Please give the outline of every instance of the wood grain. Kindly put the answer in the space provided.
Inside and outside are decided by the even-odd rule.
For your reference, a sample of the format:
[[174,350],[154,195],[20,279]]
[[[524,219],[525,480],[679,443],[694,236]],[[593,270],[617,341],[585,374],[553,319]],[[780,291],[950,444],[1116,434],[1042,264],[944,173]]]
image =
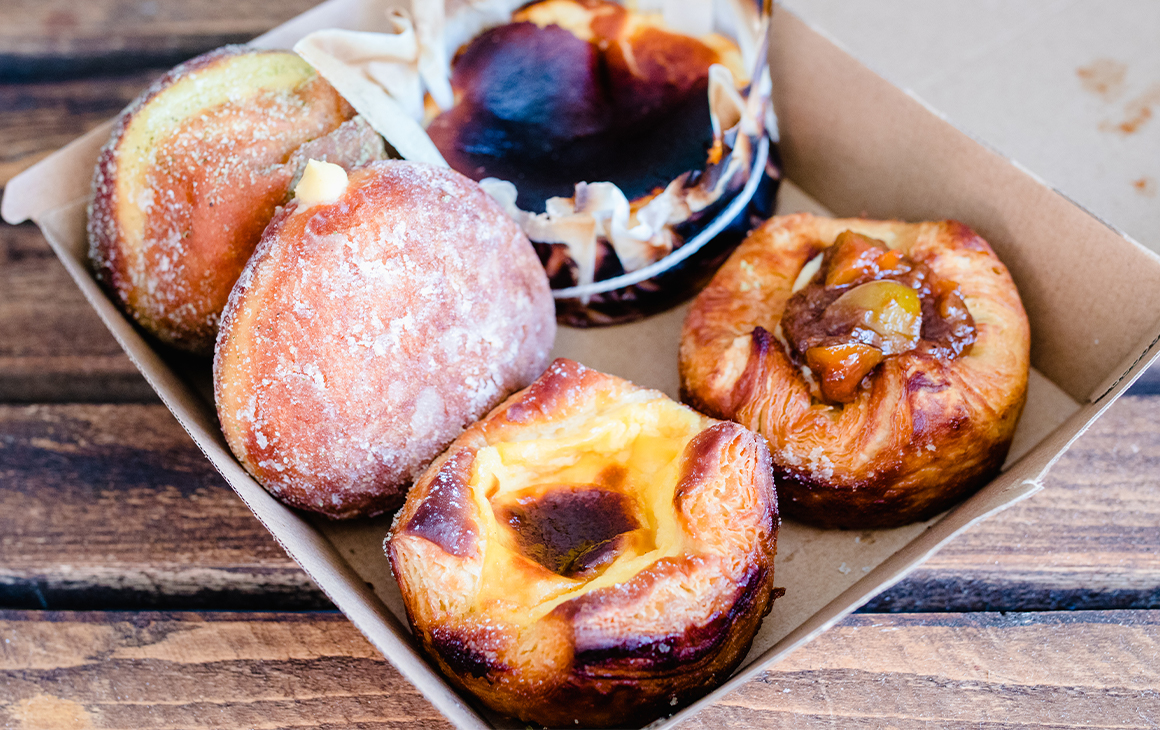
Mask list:
[[64,0],[5,0],[0,7],[5,20],[0,26],[0,80],[24,80],[48,77],[60,79],[135,69],[147,66],[166,67],[224,44],[245,42],[315,5],[317,0],[186,0],[182,1],[98,0],[79,2]]
[[338,614],[39,614],[0,613],[0,725],[7,728],[324,728],[353,727],[373,729],[450,726],[425,699],[372,648],[344,617]]
[[1019,614],[854,615],[797,652],[758,680],[749,683],[685,725],[689,730],[756,727],[798,729],[830,727],[915,729],[936,727],[1009,728],[1155,728],[1160,721],[1160,611],[1117,611]]
[[[0,725],[16,728],[114,728],[449,727],[445,720],[338,614],[135,614],[0,612]],[[1155,727],[1160,720],[1160,611],[1119,611],[1025,614],[924,614],[851,617],[766,673],[687,722],[685,728],[893,728],[970,727],[1000,728]]]
[[329,602],[288,557],[217,474],[164,407],[157,405],[75,405],[67,406],[0,406],[0,606],[78,608],[171,606],[260,609],[329,607]]
[[0,225],[0,402],[75,401],[131,401],[158,402],[155,395],[93,311],[33,224],[18,226]]
[[[230,490],[162,406],[141,404],[0,406],[0,607],[201,607],[296,608],[326,604]],[[1074,608],[1160,607],[1160,398],[1125,397],[1057,464],[1040,495],[976,526],[946,547],[918,572],[870,604],[874,611],[954,611],[981,606],[991,610],[1037,610]]]
[[[0,83],[0,186],[32,163],[117,114],[172,63],[154,66],[140,65],[131,72],[121,75],[74,80],[28,83]],[[6,23],[0,23],[0,29],[6,28]]]

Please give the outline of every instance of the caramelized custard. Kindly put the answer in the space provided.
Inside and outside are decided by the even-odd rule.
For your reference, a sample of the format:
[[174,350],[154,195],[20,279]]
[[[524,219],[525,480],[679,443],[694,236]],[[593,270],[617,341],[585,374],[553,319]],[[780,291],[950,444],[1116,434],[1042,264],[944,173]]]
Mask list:
[[494,176],[516,184],[520,209],[543,213],[547,198],[572,196],[577,181],[613,181],[630,200],[652,193],[687,171],[703,168],[712,136],[707,89],[709,66],[717,62],[736,67],[735,50],[720,36],[699,39],[666,30],[647,16],[638,15],[609,0],[546,0],[515,12],[513,22],[487,30],[461,49],[454,60],[451,81],[457,104],[434,119],[426,130],[451,167],[476,180]]

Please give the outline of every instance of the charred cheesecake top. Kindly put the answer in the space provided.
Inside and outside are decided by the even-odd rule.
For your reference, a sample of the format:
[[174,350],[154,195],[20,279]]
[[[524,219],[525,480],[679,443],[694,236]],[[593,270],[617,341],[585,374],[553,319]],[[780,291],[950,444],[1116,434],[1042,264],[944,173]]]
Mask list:
[[596,726],[650,718],[710,689],[740,662],[772,600],[773,561],[778,521],[768,452],[762,438],[735,423],[714,421],[655,392],[560,359],[543,376],[463,434],[415,484],[388,540],[388,552],[417,636],[446,674],[498,710],[535,723]]
[[659,15],[637,14],[610,0],[545,0],[517,10],[510,23],[487,30],[458,51],[450,80],[458,103],[431,121],[427,132],[452,167],[477,180],[492,176],[516,183],[519,208],[542,213],[547,198],[571,195],[577,181],[615,182],[630,200],[649,194],[686,171],[703,168],[713,135],[709,116],[708,69],[717,62],[729,67],[738,85],[747,82],[740,54],[733,42],[715,33],[696,38],[667,30]]

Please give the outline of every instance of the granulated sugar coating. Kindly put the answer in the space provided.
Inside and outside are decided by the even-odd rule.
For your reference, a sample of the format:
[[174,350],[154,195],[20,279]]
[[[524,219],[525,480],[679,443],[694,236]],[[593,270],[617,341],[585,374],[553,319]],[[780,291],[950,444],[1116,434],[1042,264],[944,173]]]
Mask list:
[[220,314],[232,287],[278,206],[284,202],[302,161],[295,151],[305,144],[314,148],[310,154],[351,168],[384,156],[382,143],[364,123],[347,122],[355,112],[314,70],[292,53],[229,46],[188,61],[163,76],[121,114],[97,164],[89,216],[90,255],[95,274],[118,304],[152,335],[174,347],[206,355],[212,354]]
[[286,503],[338,518],[382,513],[401,505],[408,484],[465,428],[514,391],[527,385],[546,368],[555,333],[554,310],[547,279],[530,243],[499,206],[474,183],[453,171],[414,163],[387,160],[351,173],[345,194],[336,202],[300,209],[296,200],[276,215],[230,297],[222,321],[214,367],[217,408],[224,433],[234,453],[263,486]]

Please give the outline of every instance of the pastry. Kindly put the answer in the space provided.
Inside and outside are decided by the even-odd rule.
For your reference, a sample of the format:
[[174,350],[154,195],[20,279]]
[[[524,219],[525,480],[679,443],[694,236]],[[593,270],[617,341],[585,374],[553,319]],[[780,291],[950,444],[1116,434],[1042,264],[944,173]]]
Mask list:
[[293,53],[228,46],[187,61],[163,76],[121,113],[97,163],[88,220],[90,256],[95,274],[117,304],[145,330],[174,348],[207,355],[212,353],[219,317],[232,288],[277,206],[287,201],[292,182],[308,158],[331,160],[350,168],[384,157],[383,140],[360,120],[350,121],[355,113],[325,80]]
[[455,685],[473,693],[492,709],[531,723],[588,727],[644,723],[701,695],[729,676],[746,653],[774,598],[774,558],[779,521],[765,440],[737,424],[710,419],[655,392],[566,360],[557,360],[541,377],[463,433],[416,482],[385,544],[418,642]]
[[410,482],[464,429],[509,394],[531,382],[545,368],[556,331],[548,282],[529,242],[493,200],[473,182],[449,169],[400,161],[376,161],[347,175],[339,166],[312,162],[296,189],[297,197],[275,216],[232,293],[224,313],[214,361],[215,394],[221,427],[235,456],[266,489],[288,504],[336,518],[378,514],[398,507]]
[[[503,203],[536,246],[554,289],[581,287],[634,272],[662,259],[701,231],[744,186],[753,173],[763,118],[746,101],[750,71],[733,41],[720,34],[685,35],[668,28],[660,14],[637,12],[610,0],[542,0],[516,10],[510,23],[487,29],[458,51],[450,78],[457,103],[430,121],[428,134],[452,167],[478,180]],[[559,320],[575,326],[605,325],[632,320],[669,308],[698,290],[753,224],[748,214],[769,217],[779,171],[771,164],[769,178],[733,231],[716,241],[686,267],[655,280],[557,301]]]
[[820,218],[802,214],[771,219],[743,243],[694,302],[683,328],[680,359],[683,398],[701,411],[754,428],[768,439],[784,515],[822,527],[885,528],[931,518],[993,479],[1003,464],[1026,396],[1029,365],[1029,325],[1011,276],[985,240],[957,221],[916,223]]

